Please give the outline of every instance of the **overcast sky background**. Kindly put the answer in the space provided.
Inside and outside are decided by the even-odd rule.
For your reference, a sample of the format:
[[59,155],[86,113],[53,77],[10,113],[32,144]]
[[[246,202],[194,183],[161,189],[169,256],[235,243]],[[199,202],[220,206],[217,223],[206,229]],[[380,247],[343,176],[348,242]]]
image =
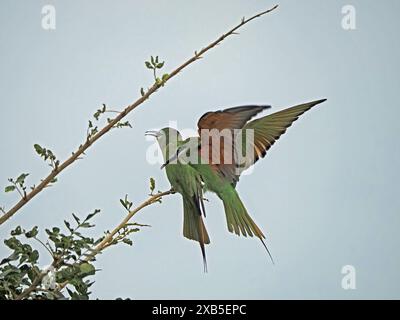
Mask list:
[[[116,130],[105,136],[88,151],[86,157],[62,173],[56,186],[43,192],[0,229],[2,240],[15,225],[47,227],[58,226],[73,212],[84,216],[97,207],[104,211],[97,218],[96,236],[113,227],[125,216],[118,200],[126,194],[137,204],[147,198],[149,177],[154,177],[160,190],[170,188],[164,172],[146,161],[146,151],[151,144],[143,135],[146,130],[163,127],[176,120],[179,128],[195,128],[198,118],[207,111],[243,104],[272,104],[273,111],[323,97],[329,100],[302,117],[255,167],[254,173],[241,178],[238,189],[249,212],[267,236],[276,264],[272,265],[258,240],[237,237],[227,232],[222,205],[216,196],[208,194],[206,222],[212,243],[207,249],[209,273],[203,274],[199,245],[183,238],[181,199],[177,194],[139,213],[134,221],[152,225],[133,236],[134,247],[119,245],[105,252],[95,265],[100,269],[93,287],[93,298],[172,299],[208,299],[341,298],[400,298],[400,201],[398,183],[400,177],[399,118],[399,20],[400,2],[396,0],[372,1],[264,1],[258,0],[236,1],[98,1],[27,1],[1,0],[0,5],[0,148],[0,184],[3,189],[9,178],[30,171],[29,184],[35,184],[50,171],[34,152],[33,143],[39,143],[51,149],[63,160],[84,140],[88,119],[103,102],[113,109],[119,109],[138,98],[140,87],[150,86],[152,76],[142,63],[152,54],[166,59],[165,72],[170,70],[241,20],[278,2],[281,6],[276,12],[253,22],[183,72],[128,117],[134,128]],[[46,31],[41,28],[41,9],[47,3],[56,7],[56,31]],[[346,31],[341,27],[342,7],[347,4],[356,6],[357,30]],[[341,269],[345,264],[356,267],[356,290],[343,290]],[[10,208],[18,199],[17,194],[0,194],[0,204]],[[43,252],[42,266],[49,264],[49,257]],[[0,257],[9,253],[1,244]]]

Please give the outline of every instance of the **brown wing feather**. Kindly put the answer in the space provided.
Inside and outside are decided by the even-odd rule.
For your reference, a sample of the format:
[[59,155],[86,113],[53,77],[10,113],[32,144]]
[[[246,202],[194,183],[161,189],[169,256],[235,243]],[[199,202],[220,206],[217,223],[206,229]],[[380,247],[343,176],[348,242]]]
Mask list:
[[[234,107],[218,111],[205,113],[198,121],[198,129],[200,137],[203,137],[200,149],[200,153],[203,159],[207,159],[209,164],[225,179],[232,183],[235,177],[236,166],[234,162],[234,153],[235,153],[233,141],[233,129],[240,129],[253,117],[270,106],[247,105],[245,106]],[[224,138],[220,140],[219,137],[215,137],[221,142],[218,144],[213,143],[213,135],[225,132]],[[206,133],[202,130],[214,130]],[[209,134],[209,136],[204,137],[204,134]]]

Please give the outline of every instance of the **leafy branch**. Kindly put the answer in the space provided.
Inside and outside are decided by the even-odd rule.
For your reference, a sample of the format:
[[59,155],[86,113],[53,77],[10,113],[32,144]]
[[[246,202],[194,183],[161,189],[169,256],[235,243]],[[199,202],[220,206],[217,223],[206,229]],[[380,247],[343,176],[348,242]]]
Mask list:
[[165,61],[159,62],[159,58],[157,55],[155,58],[152,56],[151,55],[150,61],[145,61],[145,64],[147,68],[153,70],[153,75],[155,83],[159,84],[160,86],[164,86],[165,82],[168,80],[169,76],[170,75],[166,73],[162,75],[161,80],[158,76],[157,78],[157,70],[163,68]]
[[22,199],[26,197],[26,191],[25,180],[29,175],[29,173],[22,173],[22,174],[18,176],[18,178],[14,180],[15,179],[9,178],[8,180],[11,184],[5,187],[5,190],[4,190],[6,193],[16,191],[18,192]]
[[[103,237],[96,240],[92,238],[83,235],[81,229],[91,228],[95,226],[88,222],[101,211],[99,209],[91,213],[81,222],[79,218],[73,214],[76,226],[72,227],[72,222],[65,221],[66,233],[57,227],[45,230],[48,238],[47,244],[40,240],[38,236],[39,230],[36,226],[29,231],[24,230],[19,226],[14,229],[11,233],[11,238],[5,240],[4,242],[8,248],[12,250],[12,254],[0,262],[0,298],[21,300],[26,298],[43,299],[60,298],[53,291],[56,287],[56,283],[64,281],[68,279],[75,288],[76,291],[69,291],[71,298],[74,296],[84,298],[88,296],[91,283],[85,279],[88,275],[93,275],[95,270],[93,266],[87,264],[83,265],[81,262],[84,256],[84,252],[101,241]],[[52,259],[51,265],[46,268],[39,267],[39,251],[31,247],[33,246],[22,242],[22,237],[29,239],[33,239],[47,250]]]
[[[71,299],[88,299],[90,293],[89,289],[94,282],[86,279],[98,272],[92,263],[98,254],[102,253],[105,249],[121,243],[133,246],[130,235],[137,232],[143,227],[149,227],[148,225],[130,221],[136,213],[148,206],[160,202],[163,197],[174,193],[173,190],[153,194],[145,201],[134,209],[132,203],[127,196],[119,201],[128,213],[123,219],[111,232],[107,231],[104,235],[96,239],[82,235],[82,230],[95,227],[90,221],[101,211],[96,209],[83,220],[73,213],[73,222],[64,221],[66,233],[57,227],[45,230],[49,241],[45,243],[38,238],[39,232],[37,226],[28,231],[18,227],[11,231],[11,238],[5,240],[6,246],[13,251],[8,257],[0,261],[0,299],[66,299],[63,290],[65,289]],[[46,268],[40,268],[38,264],[39,258],[39,251],[32,248],[30,244],[23,243],[19,240],[21,236],[35,240],[46,249],[52,259],[51,265]]]
[[[129,223],[129,222],[136,213],[149,206],[155,203],[160,203],[163,197],[176,193],[172,189],[167,191],[162,192],[158,192],[152,195],[146,200],[138,206],[132,210],[128,209],[128,212],[124,219],[110,232],[108,232],[102,241],[93,249],[91,251],[92,253],[84,260],[89,261],[106,248],[112,245],[117,243],[116,240],[120,237],[121,233],[133,226],[148,226],[146,225],[137,224],[137,223],[133,224]],[[136,231],[132,231],[127,234],[134,232]]]
[[[89,120],[88,122],[87,135],[87,140],[91,140],[99,131],[99,127],[96,124],[100,119],[103,114],[108,113],[115,113],[119,114],[122,112],[118,111],[112,110],[107,109],[107,107],[104,103],[101,108],[96,111],[93,115],[93,120]],[[127,127],[132,128],[132,126],[129,121],[118,121],[114,126],[114,128],[120,128]],[[107,123],[110,124],[113,120],[114,119],[108,118],[107,119]]]
[[229,36],[237,34],[237,30],[246,24],[255,19],[271,12],[277,8],[277,5],[269,9],[259,13],[247,19],[243,18],[240,23],[227,32],[223,34],[218,38],[207,46],[198,51],[195,51],[194,55],[171,72],[166,74],[162,79],[157,78],[156,69],[159,69],[163,66],[153,58],[154,64],[150,62],[150,66],[153,70],[153,74],[155,81],[149,89],[145,90],[142,87],[140,91],[141,95],[136,101],[129,105],[114,118],[109,120],[105,126],[100,129],[96,129],[90,137],[90,139],[86,138],[84,143],[79,146],[77,150],[73,152],[71,156],[61,163],[55,158],[53,154],[42,148],[36,150],[45,160],[49,160],[53,169],[46,178],[42,179],[41,182],[28,193],[23,196],[15,205],[0,217],[0,225],[9,219],[27,203],[33,199],[36,195],[42,191],[63,171],[71,165],[77,160],[98,140],[112,129],[116,127],[129,113],[147,100],[153,94],[170,80],[191,64],[202,58],[204,54],[222,42]]
[[44,148],[38,144],[35,144],[34,147],[35,150],[40,157],[44,159],[44,161],[49,162],[49,166],[53,168],[55,170],[57,169],[60,162],[56,157],[53,152],[49,149]]

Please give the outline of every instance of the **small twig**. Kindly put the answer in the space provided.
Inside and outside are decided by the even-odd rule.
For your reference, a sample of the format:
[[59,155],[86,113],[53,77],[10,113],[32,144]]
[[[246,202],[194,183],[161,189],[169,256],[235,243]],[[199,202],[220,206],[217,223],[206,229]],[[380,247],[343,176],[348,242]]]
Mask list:
[[54,254],[39,238],[35,237],[32,238],[34,239],[40,243],[49,253],[54,260]]
[[[127,225],[130,220],[137,212],[150,205],[159,201],[163,197],[174,193],[171,189],[167,191],[155,194],[149,198],[140,205],[134,209],[128,212],[127,216],[122,220],[120,224],[111,231],[92,251],[93,257],[99,252],[103,250],[108,244],[112,242],[115,235],[122,229]],[[90,261],[91,259],[89,254],[86,259],[86,261]]]
[[68,159],[56,166],[51,172],[36,188],[32,190],[22,199],[13,206],[10,210],[0,217],[0,225],[12,217],[19,210],[39,193],[58,175],[72,164],[95,142],[108,132],[133,110],[146,101],[153,94],[159,89],[163,87],[168,81],[174,77],[191,64],[198,60],[207,52],[222,42],[223,40],[231,35],[234,35],[237,30],[246,24],[255,19],[271,12],[279,6],[277,5],[269,9],[257,14],[247,19],[243,18],[239,24],[226,33],[221,36],[204,48],[198,52],[181,65],[168,74],[168,78],[161,82],[155,81],[153,85],[145,92],[133,103],[129,105],[111,121],[89,139],[86,140]]
[[26,194],[24,191],[24,195],[22,192],[19,187],[17,183],[12,180],[10,180],[10,181],[14,186],[17,191],[23,200],[26,196]]

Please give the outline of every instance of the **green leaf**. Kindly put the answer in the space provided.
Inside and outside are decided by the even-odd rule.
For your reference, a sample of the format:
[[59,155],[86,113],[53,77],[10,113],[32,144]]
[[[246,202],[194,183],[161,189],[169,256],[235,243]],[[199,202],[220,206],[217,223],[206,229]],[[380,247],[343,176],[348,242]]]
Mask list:
[[37,263],[37,262],[39,258],[39,252],[37,250],[33,250],[31,254],[29,256],[28,262],[29,260],[29,262],[34,264]]
[[129,211],[131,208],[133,204],[133,203],[128,200],[128,195],[125,195],[125,199],[124,200],[120,199],[120,202],[125,209]]
[[65,220],[64,219],[64,223],[67,228],[71,233],[73,230],[71,227],[69,222]]
[[43,153],[43,148],[38,144],[34,144],[34,148],[36,152],[40,155],[44,154]]
[[[93,115],[94,118],[98,121],[101,114],[102,113],[101,110],[97,110]],[[89,128],[91,128],[90,125]]]
[[87,275],[91,275],[95,274],[95,270],[94,266],[89,263],[82,263],[79,268],[80,268],[81,275],[82,274]]
[[5,187],[5,192],[8,193],[6,192],[11,192],[15,190],[17,188],[13,185],[8,185],[10,186]]
[[[14,251],[8,258],[3,258],[5,259],[1,260],[0,265],[2,265],[6,263],[8,263],[12,261],[18,260],[19,259],[19,255],[18,253]],[[1,279],[1,274],[0,277]]]
[[27,238],[31,238],[35,237],[38,233],[38,228],[36,225],[33,229],[25,233],[25,235]]
[[145,94],[145,92],[143,88],[140,89],[141,96],[144,96]]
[[21,247],[22,245],[20,241],[14,237],[4,240],[5,245],[11,249],[12,250],[21,250]]
[[148,69],[153,69],[153,67],[149,61],[146,61],[145,64]]
[[150,188],[152,194],[155,189],[155,182],[154,178],[151,177],[150,180]]
[[124,241],[122,242],[131,246],[133,245],[133,244],[132,240],[128,239],[129,238],[125,238],[121,241]]
[[78,225],[80,224],[80,220],[73,212],[72,215]]
[[33,281],[34,281],[34,280],[40,272],[39,268],[37,266],[33,266],[35,267],[30,268],[27,273],[30,280]]
[[79,227],[84,228],[90,228],[94,226],[94,225],[89,224],[91,223],[85,222],[79,225],[81,226]]
[[29,173],[24,173],[22,174],[17,178],[16,183],[19,184],[23,184],[25,180],[26,177],[29,176]]
[[99,213],[101,211],[98,209],[96,209],[93,213],[89,214],[85,219],[85,221],[88,221],[89,220]]
[[164,65],[165,62],[160,62],[162,63],[159,63],[155,66],[159,69],[161,69]]
[[22,234],[23,230],[22,229],[20,226],[18,226],[13,230],[12,230],[10,234],[13,236],[17,236]]

